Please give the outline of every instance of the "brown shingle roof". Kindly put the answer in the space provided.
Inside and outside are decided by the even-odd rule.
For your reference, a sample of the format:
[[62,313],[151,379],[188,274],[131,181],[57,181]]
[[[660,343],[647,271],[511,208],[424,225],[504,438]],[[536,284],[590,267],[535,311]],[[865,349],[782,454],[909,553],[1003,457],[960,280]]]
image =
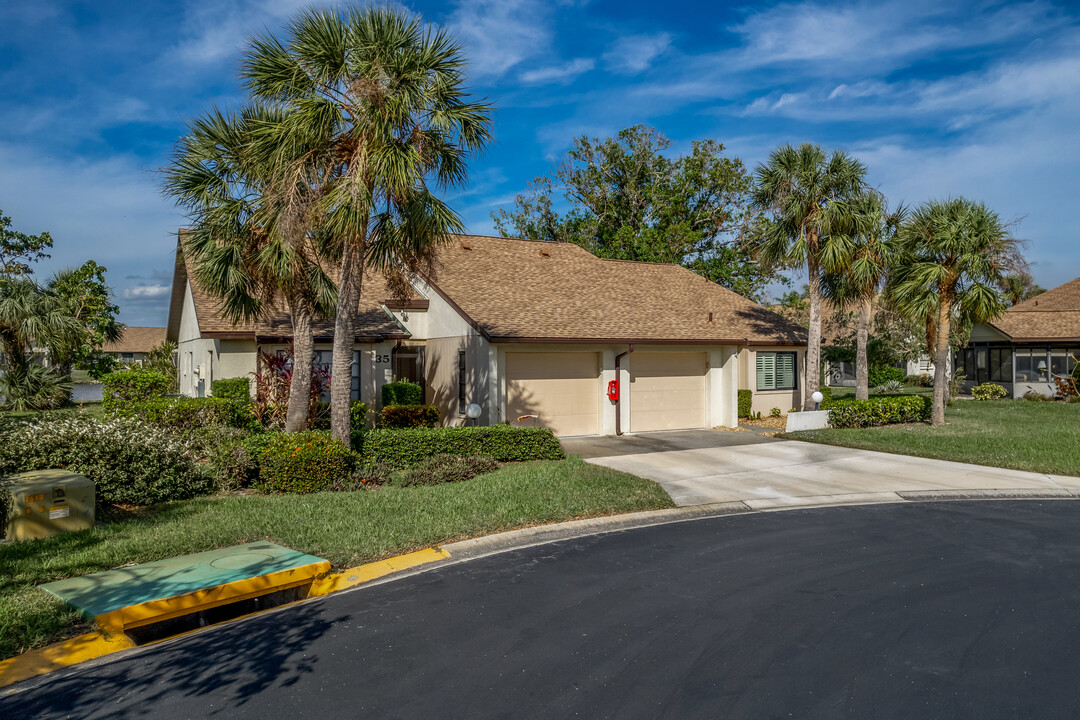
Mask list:
[[738,344],[806,344],[806,331],[777,314],[678,265],[607,260],[599,259],[576,245],[480,236],[459,236],[439,254],[436,276],[429,279],[437,291],[453,304],[484,334],[495,341],[603,341]]
[[[274,338],[289,339],[293,332],[285,302],[280,302],[264,317],[254,322],[233,323],[221,313],[221,302],[202,287],[188,272],[187,261],[182,252],[182,247],[178,242],[176,270],[174,274],[172,306],[170,310],[169,337],[175,340],[179,329],[179,312],[182,305],[184,287],[190,278],[193,299],[200,332],[205,336],[256,337],[270,339]],[[407,338],[409,334],[379,306],[390,298],[391,294],[381,274],[367,273],[364,278],[361,297],[359,301],[355,335],[357,341],[376,341],[384,339]],[[312,326],[317,340],[333,339],[334,319],[315,321]]]
[[1080,277],[1008,309],[1004,315],[990,324],[1016,342],[1061,341],[1080,341]]
[[102,348],[103,352],[112,353],[146,353],[153,347],[162,343],[166,337],[166,327],[144,327],[126,326],[122,332],[121,338],[117,342],[107,343]]

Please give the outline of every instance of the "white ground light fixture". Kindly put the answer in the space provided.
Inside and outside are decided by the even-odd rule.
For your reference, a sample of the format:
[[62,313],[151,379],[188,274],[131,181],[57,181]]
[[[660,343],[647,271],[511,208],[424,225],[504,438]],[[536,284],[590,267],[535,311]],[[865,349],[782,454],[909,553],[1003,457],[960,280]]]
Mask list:
[[824,397],[822,393],[816,390],[811,396],[811,397],[815,404],[815,409],[819,409],[819,406],[822,401]]
[[482,408],[478,404],[474,403],[470,403],[467,407],[465,413],[468,419],[478,419],[482,412]]

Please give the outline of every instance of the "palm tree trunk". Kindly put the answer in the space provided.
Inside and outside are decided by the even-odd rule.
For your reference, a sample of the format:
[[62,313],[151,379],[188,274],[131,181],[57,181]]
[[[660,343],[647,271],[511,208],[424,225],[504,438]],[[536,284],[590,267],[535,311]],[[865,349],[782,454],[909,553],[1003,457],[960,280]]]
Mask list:
[[950,298],[942,297],[937,322],[935,357],[935,374],[931,425],[936,426],[945,425],[945,407],[948,400],[948,385],[947,368],[949,357],[949,341],[951,308],[952,302]]
[[868,296],[863,298],[860,303],[856,342],[856,388],[855,395],[857,400],[868,400],[868,361],[867,352],[868,336],[872,313],[872,298]]
[[304,301],[291,301],[290,306],[294,340],[293,347],[293,364],[285,426],[285,432],[298,432],[307,428],[309,416],[313,355],[313,344],[312,314]]
[[351,441],[350,432],[351,380],[355,340],[357,307],[363,271],[362,254],[359,250],[362,241],[346,242],[342,257],[334,333],[330,392],[331,396],[331,406],[330,411],[332,436],[348,445]]
[[805,385],[803,408],[810,409],[814,407],[813,394],[819,390],[820,384],[821,352],[821,282],[818,263],[816,258],[812,256],[808,260],[808,290],[810,305],[808,337],[808,345],[806,354]]

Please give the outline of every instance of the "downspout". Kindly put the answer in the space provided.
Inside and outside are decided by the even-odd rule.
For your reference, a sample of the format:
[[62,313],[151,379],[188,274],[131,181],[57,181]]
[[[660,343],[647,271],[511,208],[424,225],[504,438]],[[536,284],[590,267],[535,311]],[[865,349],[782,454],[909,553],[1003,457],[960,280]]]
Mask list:
[[621,402],[623,395],[621,384],[621,359],[634,351],[634,345],[629,343],[627,351],[619,354],[615,357],[615,378],[619,392],[618,393],[618,398],[615,403],[616,416],[615,421],[615,434],[620,437],[623,433],[621,429]]

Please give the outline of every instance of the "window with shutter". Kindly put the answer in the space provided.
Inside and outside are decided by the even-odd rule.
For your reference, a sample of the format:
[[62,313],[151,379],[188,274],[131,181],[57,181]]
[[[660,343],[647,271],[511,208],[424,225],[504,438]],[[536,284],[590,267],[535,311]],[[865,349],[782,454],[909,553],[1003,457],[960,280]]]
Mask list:
[[792,390],[797,389],[797,354],[793,352],[757,352],[756,356],[757,386],[758,391],[771,390]]
[[770,390],[775,389],[776,373],[775,353],[765,353],[759,352],[756,357],[757,369],[757,390]]

